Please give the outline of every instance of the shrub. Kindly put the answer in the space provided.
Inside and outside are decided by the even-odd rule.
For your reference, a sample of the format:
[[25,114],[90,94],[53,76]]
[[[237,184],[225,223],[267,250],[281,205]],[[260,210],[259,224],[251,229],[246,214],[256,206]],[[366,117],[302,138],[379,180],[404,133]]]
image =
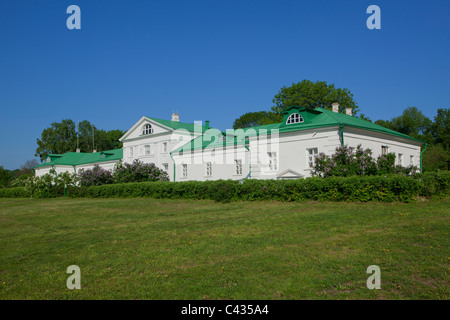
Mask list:
[[385,175],[397,173],[407,175],[413,175],[417,173],[418,169],[414,166],[404,167],[395,165],[395,154],[391,153],[380,156],[375,160],[372,156],[372,151],[368,149],[363,150],[359,144],[354,152],[348,145],[337,147],[334,155],[328,156],[321,152],[316,158],[312,173],[313,175],[324,178],[336,176],[343,177],[355,176],[374,175]]
[[97,164],[91,169],[83,169],[79,170],[78,175],[78,179],[81,186],[94,186],[113,183],[113,175],[110,170],[106,170],[101,167]]
[[170,181],[169,180],[168,174],[164,171],[160,169],[152,163],[145,164],[142,162],[136,159],[132,164],[127,163],[124,164],[120,163],[117,164],[113,173],[113,183],[139,182],[166,181]]
[[26,191],[24,187],[13,187],[9,188],[0,188],[0,198],[26,198],[30,197],[30,194]]

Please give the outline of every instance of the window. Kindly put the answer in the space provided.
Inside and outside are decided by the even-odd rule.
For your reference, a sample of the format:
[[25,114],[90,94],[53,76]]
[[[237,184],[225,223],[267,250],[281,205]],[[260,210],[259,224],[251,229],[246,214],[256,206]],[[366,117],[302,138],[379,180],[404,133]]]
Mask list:
[[381,154],[383,155],[387,155],[389,150],[388,151],[389,147],[387,146],[381,146]]
[[235,166],[236,174],[238,175],[242,175],[242,160],[240,159],[236,160],[235,161]]
[[309,148],[311,149],[307,149],[308,153],[308,162],[309,168],[313,168],[315,163],[315,158],[318,154],[318,148]]
[[183,178],[187,178],[188,171],[187,166],[187,164],[183,164],[182,167],[183,172],[182,170],[182,176]]
[[276,152],[268,152],[269,162],[269,169],[272,170],[277,170],[277,156]]
[[163,152],[167,152],[167,142],[163,142]]
[[207,162],[206,165],[206,176],[212,176],[212,164],[211,162]]
[[403,154],[400,154],[399,152],[398,157],[398,165],[401,166],[403,165]]
[[151,125],[149,124],[145,124],[143,130],[143,135],[145,135],[153,133],[153,129]]
[[410,157],[410,165],[415,165],[414,158],[414,157],[412,154]]
[[163,163],[163,165],[164,171],[168,172],[168,163]]
[[134,149],[133,151],[133,147],[130,147],[129,151],[130,149],[129,154],[130,158],[133,158],[134,154],[133,153]]
[[288,118],[286,122],[286,124],[291,124],[300,123],[304,122],[304,121],[301,115],[297,113],[292,113]]
[[145,145],[144,148],[144,154],[146,155],[150,155],[150,145]]

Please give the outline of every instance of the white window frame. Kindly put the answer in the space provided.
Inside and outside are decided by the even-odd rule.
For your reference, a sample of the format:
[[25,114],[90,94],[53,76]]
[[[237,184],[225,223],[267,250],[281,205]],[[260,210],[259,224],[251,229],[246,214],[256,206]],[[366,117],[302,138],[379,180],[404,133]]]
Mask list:
[[208,177],[212,177],[213,172],[212,169],[212,162],[206,162],[206,176]]
[[164,171],[168,172],[169,168],[169,167],[168,163],[163,163]]
[[308,168],[313,168],[315,164],[315,157],[318,156],[318,148],[316,147],[312,148],[307,148],[307,152]]
[[242,159],[236,159],[235,161],[234,159],[235,165],[235,174],[238,175],[242,175],[243,170],[242,169]]
[[168,144],[167,142],[163,142],[163,152],[166,153],[167,152],[167,148]]
[[144,145],[144,155],[151,155],[151,146],[149,145]]
[[129,153],[129,157],[132,158],[134,157],[134,149],[135,148],[131,147],[130,147],[129,151],[130,149]]
[[293,124],[300,123],[304,122],[304,120],[302,116],[298,113],[292,113],[287,119],[286,124]]
[[414,166],[415,164],[415,159],[414,155],[410,155],[410,165]]
[[277,152],[268,152],[267,155],[268,153],[269,160],[268,165],[270,170],[274,171],[278,170],[278,169]]
[[402,153],[398,153],[398,164],[399,166],[403,166],[403,155]]
[[148,123],[144,125],[143,130],[143,135],[145,135],[152,134],[153,132],[153,126],[152,128],[151,124]]
[[182,176],[183,178],[187,178],[188,172],[187,164],[182,164]]
[[381,154],[383,155],[387,155],[389,152],[389,147],[386,145],[382,146],[381,147]]

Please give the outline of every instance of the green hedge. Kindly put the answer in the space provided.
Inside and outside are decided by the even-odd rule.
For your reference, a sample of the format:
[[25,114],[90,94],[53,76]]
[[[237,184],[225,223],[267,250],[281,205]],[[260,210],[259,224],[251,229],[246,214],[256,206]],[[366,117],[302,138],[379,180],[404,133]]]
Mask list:
[[[246,180],[241,183],[239,181],[225,180],[200,182],[196,181],[178,182],[150,182],[130,183],[83,187],[70,187],[67,191],[67,196],[75,198],[111,198],[144,197],[163,199],[208,199],[222,202],[264,200],[291,201],[316,200],[321,201],[352,201],[365,202],[369,201],[390,202],[408,202],[413,201],[419,197],[434,198],[441,198],[448,197],[450,193],[450,171],[430,172],[412,177],[399,175],[381,176],[375,176],[329,177],[324,179],[318,177],[293,180]],[[8,189],[0,189],[0,197],[19,197],[28,196],[23,188],[12,188]],[[55,188],[53,197],[63,195],[63,190]],[[5,193],[1,190],[11,190]]]
[[26,191],[24,187],[14,187],[12,188],[0,188],[0,198],[26,198],[30,197],[29,193],[27,192]]

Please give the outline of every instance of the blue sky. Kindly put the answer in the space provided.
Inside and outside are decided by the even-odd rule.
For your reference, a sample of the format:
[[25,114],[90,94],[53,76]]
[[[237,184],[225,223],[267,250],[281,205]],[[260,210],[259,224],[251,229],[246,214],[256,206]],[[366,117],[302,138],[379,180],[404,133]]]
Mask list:
[[[0,5],[0,132],[2,139],[0,166],[13,170],[33,158],[41,132],[53,122],[69,119],[79,122],[86,119],[101,129],[128,129],[143,115],[169,119],[173,110],[179,112],[181,121],[211,120],[211,126],[224,130],[232,127],[233,121],[243,113],[270,109],[273,97],[281,87],[306,79],[313,81],[320,80],[351,91],[361,111],[373,120],[388,119],[400,115],[408,106],[417,106],[427,117],[434,118],[437,108],[450,107],[450,0],[419,1],[375,0],[241,1],[165,1],[1,0]],[[81,8],[81,30],[70,30],[66,28],[67,8],[72,3]],[[381,30],[368,30],[366,8],[373,3],[381,8]]]

